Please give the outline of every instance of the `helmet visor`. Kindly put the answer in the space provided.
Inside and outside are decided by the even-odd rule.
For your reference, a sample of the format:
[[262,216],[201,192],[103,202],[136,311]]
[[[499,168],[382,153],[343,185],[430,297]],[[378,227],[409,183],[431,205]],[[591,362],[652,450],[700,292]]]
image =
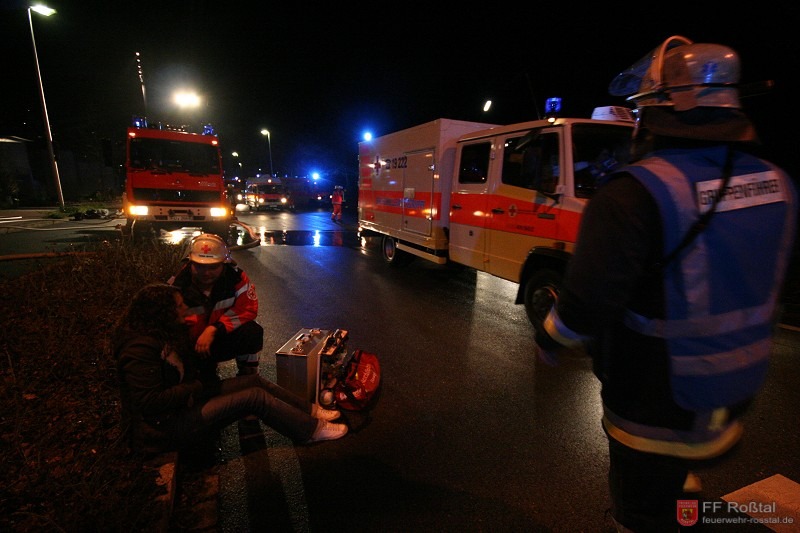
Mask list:
[[609,93],[613,96],[629,96],[642,92],[649,84],[651,90],[657,90],[661,84],[661,73],[664,53],[675,47],[693,43],[692,41],[682,36],[677,35],[669,38],[642,58],[625,70],[619,73],[612,81],[609,86]]

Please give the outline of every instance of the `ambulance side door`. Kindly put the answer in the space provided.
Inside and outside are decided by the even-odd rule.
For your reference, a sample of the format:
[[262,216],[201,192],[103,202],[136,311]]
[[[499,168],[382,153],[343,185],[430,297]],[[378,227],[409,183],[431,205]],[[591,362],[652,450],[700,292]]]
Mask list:
[[426,236],[431,236],[431,218],[434,183],[434,166],[435,154],[433,148],[414,152],[408,152],[403,155],[404,165],[402,230],[416,233]]
[[563,128],[544,128],[523,134],[515,133],[499,137],[497,145],[503,148],[496,151],[495,172],[491,175],[486,219],[487,237],[486,243],[488,260],[485,271],[499,277],[518,282],[522,266],[532,248],[539,246],[553,246],[558,237],[561,210],[559,204],[560,196],[557,192],[563,190],[561,147]]
[[484,271],[486,257],[486,224],[488,183],[493,145],[492,139],[479,139],[458,144],[457,150],[450,203],[449,224],[449,260]]

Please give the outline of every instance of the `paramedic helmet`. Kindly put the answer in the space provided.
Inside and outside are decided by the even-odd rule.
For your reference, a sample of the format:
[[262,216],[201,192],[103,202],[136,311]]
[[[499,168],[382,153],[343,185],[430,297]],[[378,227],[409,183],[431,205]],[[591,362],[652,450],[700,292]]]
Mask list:
[[621,73],[610,83],[609,92],[615,96],[626,96],[640,108],[654,106],[671,106],[676,111],[686,111],[700,107],[741,109],[737,87],[740,77],[740,65],[737,53],[727,46],[707,43],[695,43],[684,37],[677,35],[668,38],[649,54]]
[[208,264],[231,263],[232,261],[228,247],[222,238],[214,234],[205,233],[193,238],[190,245],[190,251],[188,257],[190,261],[200,264]]

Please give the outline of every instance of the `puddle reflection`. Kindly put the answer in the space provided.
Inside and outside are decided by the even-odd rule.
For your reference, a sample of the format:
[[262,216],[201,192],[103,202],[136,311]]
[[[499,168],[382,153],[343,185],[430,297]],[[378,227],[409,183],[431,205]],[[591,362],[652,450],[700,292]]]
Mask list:
[[[263,227],[257,229],[243,225],[236,224],[231,226],[228,241],[229,245],[247,247],[251,245],[255,246],[257,241],[259,246],[280,245],[311,246],[337,246],[360,247],[360,242],[357,231],[335,230],[267,230]],[[160,237],[161,242],[173,244],[180,244],[203,232],[200,228],[183,228],[170,232],[162,231]]]
[[357,231],[329,230],[331,231],[319,230],[310,231],[298,230],[268,231],[260,229],[259,233],[261,237],[260,242],[261,246],[274,245],[322,246],[359,246],[359,241]]

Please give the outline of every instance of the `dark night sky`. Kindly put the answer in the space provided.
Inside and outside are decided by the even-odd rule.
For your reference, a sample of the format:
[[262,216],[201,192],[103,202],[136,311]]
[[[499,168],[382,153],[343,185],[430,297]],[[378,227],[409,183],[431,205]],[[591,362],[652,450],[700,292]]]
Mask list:
[[[713,2],[624,2],[598,2],[587,10],[577,2],[487,2],[477,7],[461,2],[346,2],[338,3],[139,0],[135,1],[47,0],[58,13],[48,18],[34,14],[33,24],[54,140],[62,146],[89,145],[99,138],[122,140],[131,115],[145,113],[134,53],[142,52],[148,115],[151,121],[215,123],[226,154],[237,149],[244,161],[265,162],[266,142],[259,132],[264,126],[270,130],[275,171],[305,174],[313,169],[356,174],[357,144],[365,128],[379,135],[442,117],[502,124],[535,119],[547,96],[562,96],[565,114],[587,116],[595,105],[625,105],[624,99],[607,95],[609,80],[668,37],[677,33],[699,42],[720,42],[739,51],[745,83],[773,79],[777,87],[768,94],[745,99],[745,107],[754,116],[768,155],[796,174],[797,119],[797,88],[799,8],[786,2],[751,2],[745,11],[703,5]],[[43,132],[26,2],[2,0],[3,92],[0,134],[36,138]],[[205,106],[189,115],[180,115],[167,101],[178,86],[192,87],[201,94]],[[489,115],[480,110],[487,96],[496,103]]]

